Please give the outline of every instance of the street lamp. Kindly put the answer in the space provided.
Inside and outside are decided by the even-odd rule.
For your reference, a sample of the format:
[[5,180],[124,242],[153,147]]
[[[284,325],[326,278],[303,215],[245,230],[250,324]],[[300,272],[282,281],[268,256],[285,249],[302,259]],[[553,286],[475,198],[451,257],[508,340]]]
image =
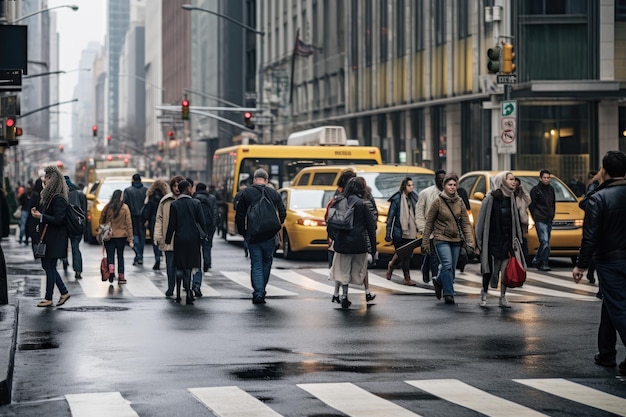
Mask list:
[[29,75],[24,76],[21,78],[26,79],[50,75],[60,74],[64,74],[79,71],[91,71],[91,69],[89,68],[79,68],[75,69],[66,71],[64,70],[59,70],[48,72],[40,73]]
[[33,16],[42,13],[47,12],[54,9],[61,8],[70,8],[74,11],[76,11],[80,8],[76,5],[58,5],[60,6],[56,6],[42,9],[26,15],[19,18],[13,21],[12,24],[15,24]]
[[[205,12],[226,20],[248,31],[260,36],[259,72],[259,99],[257,104],[257,108],[259,107],[258,102],[262,110],[263,106],[263,85],[264,79],[263,75],[264,47],[264,38],[265,32],[257,30],[254,28],[244,24],[232,18],[210,10],[187,4],[183,4],[181,8],[188,11],[192,11],[195,10]],[[263,5],[262,0],[260,0],[260,9],[263,10]],[[261,129],[259,136],[262,140],[263,133]]]

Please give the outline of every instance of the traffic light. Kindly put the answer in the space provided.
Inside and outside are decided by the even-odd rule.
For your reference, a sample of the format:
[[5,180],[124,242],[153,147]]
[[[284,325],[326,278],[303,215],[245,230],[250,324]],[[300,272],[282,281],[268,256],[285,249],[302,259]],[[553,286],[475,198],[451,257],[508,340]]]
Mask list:
[[16,132],[16,117],[14,116],[10,116],[5,119],[4,126],[4,137],[6,141],[13,141],[15,140]]
[[110,145],[111,139],[111,135],[107,135],[106,137],[107,145],[108,146]]
[[513,50],[513,45],[510,43],[504,43],[503,48],[503,59],[502,72],[505,74],[510,74],[514,72],[516,67],[513,62],[515,58],[515,54]]
[[162,141],[160,141],[157,146],[157,149],[159,153],[163,153],[164,151],[165,143]]
[[183,99],[181,103],[182,111],[182,119],[185,120],[189,120],[189,102],[186,98],[184,99]]
[[501,65],[500,61],[502,54],[502,48],[499,46],[495,46],[488,49],[487,55],[488,59],[487,67],[489,73],[494,74],[498,73],[501,69]]
[[62,153],[64,152],[64,147],[61,143],[58,147],[59,150],[61,154]]
[[92,127],[92,131],[93,137],[97,137],[98,135],[98,129],[97,125],[93,125]]
[[254,129],[255,125],[254,126],[253,116],[251,112],[246,111],[245,113],[244,111],[244,123],[246,127],[250,129]]
[[175,140],[175,136],[173,131],[171,129],[167,134],[170,141],[173,140]]

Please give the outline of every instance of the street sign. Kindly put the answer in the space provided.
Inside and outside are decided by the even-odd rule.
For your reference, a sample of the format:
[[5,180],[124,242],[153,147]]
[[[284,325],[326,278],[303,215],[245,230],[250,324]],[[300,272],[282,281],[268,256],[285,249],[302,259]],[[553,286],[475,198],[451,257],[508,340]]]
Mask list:
[[517,117],[517,102],[514,100],[510,100],[506,101],[501,102],[501,116],[506,117]]
[[517,84],[517,78],[516,74],[497,74],[496,77],[496,83],[499,84]]
[[14,69],[8,70],[4,69],[0,69],[0,91],[22,91],[22,70],[18,69]]
[[498,154],[515,154],[517,149],[517,145],[516,141],[517,137],[517,102],[513,100],[509,100],[501,102],[500,133],[496,145]]

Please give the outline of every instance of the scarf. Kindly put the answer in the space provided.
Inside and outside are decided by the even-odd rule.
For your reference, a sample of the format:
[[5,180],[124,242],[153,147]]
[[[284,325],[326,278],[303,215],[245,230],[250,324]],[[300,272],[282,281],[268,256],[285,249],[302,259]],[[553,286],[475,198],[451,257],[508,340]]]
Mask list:
[[412,209],[411,201],[409,200],[408,195],[402,192],[400,198],[400,223],[402,231],[402,238],[407,239],[415,239],[417,234],[417,230],[415,222],[415,213]]
[[505,180],[508,174],[513,174],[509,171],[503,171],[495,176],[494,179],[494,186],[496,189],[500,189],[505,197],[511,197],[513,190],[509,188]]

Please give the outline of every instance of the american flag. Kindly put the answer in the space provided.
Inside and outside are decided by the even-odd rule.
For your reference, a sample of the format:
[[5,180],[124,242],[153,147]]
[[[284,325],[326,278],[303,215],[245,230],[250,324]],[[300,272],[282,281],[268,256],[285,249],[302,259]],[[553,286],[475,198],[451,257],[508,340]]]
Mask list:
[[307,44],[300,39],[298,34],[296,39],[295,52],[296,55],[304,57],[308,57],[314,53],[314,49],[312,45]]

